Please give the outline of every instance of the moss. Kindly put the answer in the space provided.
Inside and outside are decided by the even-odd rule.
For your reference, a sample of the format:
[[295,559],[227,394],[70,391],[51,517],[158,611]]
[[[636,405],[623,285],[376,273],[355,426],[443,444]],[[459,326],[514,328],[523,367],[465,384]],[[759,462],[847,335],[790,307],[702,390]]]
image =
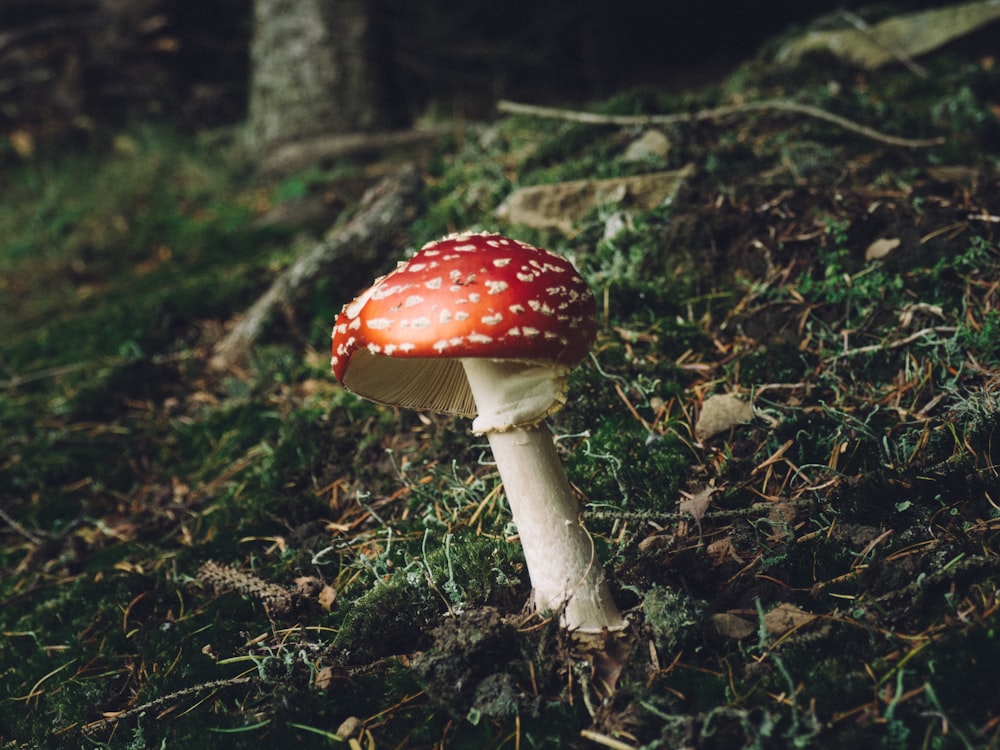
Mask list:
[[527,577],[523,567],[523,558],[519,545],[466,531],[458,534],[446,534],[444,539],[439,541],[435,549],[425,556],[424,561],[429,574],[443,593],[448,597],[452,605],[462,608],[476,607],[487,603],[496,595],[509,590],[514,584]]
[[426,646],[428,624],[443,610],[443,605],[426,585],[408,581],[404,575],[377,585],[352,602],[342,605],[345,609],[343,621],[333,643],[350,663],[366,663],[391,655],[408,653]]
[[681,591],[654,585],[644,595],[641,606],[645,625],[651,630],[658,650],[664,654],[672,654],[689,647],[700,639],[708,617],[708,603],[694,600],[687,594]]
[[630,418],[609,417],[602,422],[567,461],[567,472],[573,482],[584,488],[591,508],[605,510],[610,508],[636,510],[663,511],[673,509],[678,497],[677,492],[688,463],[685,447],[677,437],[670,434],[650,435]]

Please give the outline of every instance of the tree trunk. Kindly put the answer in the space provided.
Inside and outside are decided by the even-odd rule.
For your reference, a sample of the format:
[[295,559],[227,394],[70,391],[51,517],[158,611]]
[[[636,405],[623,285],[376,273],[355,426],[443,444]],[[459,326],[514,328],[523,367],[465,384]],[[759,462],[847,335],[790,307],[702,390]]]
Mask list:
[[249,104],[249,135],[251,146],[258,154],[264,154],[276,147],[324,135],[381,129],[397,124],[392,109],[386,66],[378,61],[389,61],[390,52],[380,47],[378,31],[378,3],[370,0],[254,0],[254,33],[251,45],[251,78]]

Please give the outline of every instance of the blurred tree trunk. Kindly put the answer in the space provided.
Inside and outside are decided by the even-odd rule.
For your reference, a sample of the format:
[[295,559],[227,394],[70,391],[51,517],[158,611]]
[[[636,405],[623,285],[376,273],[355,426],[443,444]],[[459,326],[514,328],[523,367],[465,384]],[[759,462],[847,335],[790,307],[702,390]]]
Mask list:
[[391,56],[379,37],[378,3],[371,0],[254,0],[254,32],[251,44],[251,78],[249,102],[249,135],[252,147],[259,155],[282,145],[333,133],[346,133],[386,128],[398,124],[392,105],[387,64]]

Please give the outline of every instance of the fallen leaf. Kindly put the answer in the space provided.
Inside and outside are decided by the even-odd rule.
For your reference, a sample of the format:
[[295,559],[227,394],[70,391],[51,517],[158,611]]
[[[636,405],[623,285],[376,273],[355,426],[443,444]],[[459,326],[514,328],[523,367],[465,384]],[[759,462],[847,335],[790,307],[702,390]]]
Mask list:
[[783,524],[792,524],[798,519],[798,511],[795,505],[788,502],[778,501],[772,505],[768,513],[769,520]]
[[313,687],[320,691],[325,691],[332,685],[334,673],[331,667],[323,667],[316,672],[313,682]]
[[301,576],[294,579],[295,590],[298,595],[308,598],[316,595],[322,590],[324,583],[320,578],[313,576]]
[[669,138],[660,130],[652,129],[646,131],[638,138],[630,143],[622,156],[622,160],[629,163],[653,160],[664,160],[668,157],[671,145]]
[[336,731],[336,735],[343,740],[359,733],[364,727],[364,723],[360,718],[353,716],[348,716],[340,725]]
[[8,140],[11,146],[19,156],[26,159],[32,157],[35,151],[35,142],[34,138],[30,132],[23,130],[15,130],[8,135]]
[[728,536],[717,540],[707,546],[706,551],[712,561],[713,567],[717,567],[730,559],[732,559],[739,564],[743,564],[744,560],[737,554],[732,537]]
[[1000,18],[1000,6],[993,0],[984,0],[894,16],[864,28],[853,27],[810,31],[782,46],[775,57],[779,64],[796,65],[804,55],[817,50],[822,50],[863,68],[874,69],[888,63],[925,54]]
[[707,510],[711,503],[712,496],[719,491],[717,487],[707,486],[693,495],[685,493],[686,497],[679,503],[679,508],[682,513],[690,514],[699,525]]
[[753,409],[751,404],[732,394],[715,394],[705,400],[695,427],[695,436],[702,441],[708,439],[733,427],[751,421],[753,414]]
[[887,239],[883,237],[872,242],[867,248],[865,252],[865,260],[868,261],[880,259],[886,256],[900,245],[900,240],[897,238]]
[[600,180],[579,180],[526,187],[513,191],[496,211],[498,217],[512,223],[540,229],[557,231],[568,236],[572,234],[577,223],[598,206],[615,206],[626,202],[631,209],[648,210],[664,204],[674,195],[695,171],[691,165],[679,170]]
[[774,636],[780,636],[795,628],[817,619],[816,615],[804,611],[789,603],[781,603],[765,615],[764,623],[768,633]]
[[317,601],[324,610],[330,611],[336,599],[336,593],[333,587],[325,584],[324,586],[317,596]]
[[736,615],[729,613],[717,613],[712,615],[712,621],[719,635],[727,639],[739,640],[748,637],[756,632],[756,625],[752,622]]

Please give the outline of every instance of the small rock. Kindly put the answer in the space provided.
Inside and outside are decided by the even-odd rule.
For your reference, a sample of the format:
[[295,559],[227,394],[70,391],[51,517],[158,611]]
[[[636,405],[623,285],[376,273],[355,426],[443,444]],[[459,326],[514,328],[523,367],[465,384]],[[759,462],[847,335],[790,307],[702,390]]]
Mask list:
[[662,131],[653,129],[645,131],[639,138],[630,142],[622,156],[623,161],[630,163],[652,160],[664,160],[668,157],[671,146],[671,142]]

